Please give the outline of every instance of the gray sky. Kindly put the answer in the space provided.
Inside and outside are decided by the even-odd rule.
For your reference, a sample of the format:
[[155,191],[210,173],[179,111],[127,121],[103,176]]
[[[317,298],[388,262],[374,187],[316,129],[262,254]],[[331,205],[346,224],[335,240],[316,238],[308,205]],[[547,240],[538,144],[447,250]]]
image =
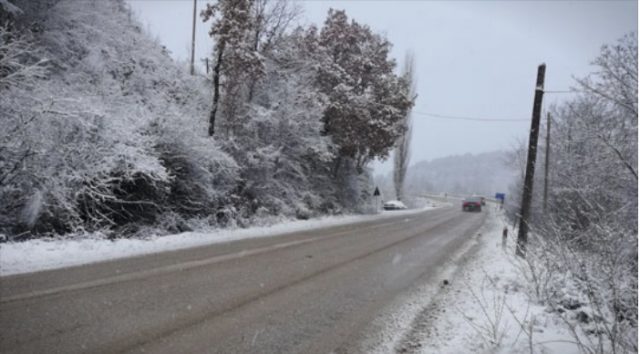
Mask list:
[[[537,64],[547,63],[546,90],[566,90],[573,84],[572,75],[581,77],[593,70],[588,63],[598,55],[601,44],[611,43],[626,33],[638,30],[638,7],[636,1],[300,1],[305,10],[302,24],[316,23],[321,26],[329,8],[344,9],[351,18],[368,25],[376,32],[384,34],[394,45],[392,53],[400,65],[407,50],[413,51],[416,59],[418,97],[414,111],[454,116],[507,119],[530,119]],[[481,152],[511,148],[517,140],[528,137],[529,121],[507,122],[482,122],[433,118],[415,113],[413,119],[412,164],[422,160],[470,152]],[[188,58],[191,34],[192,0],[127,0],[151,35],[156,36],[180,61]],[[209,56],[213,44],[207,33],[209,25],[198,21],[197,27],[196,59]],[[568,95],[550,94],[544,97],[544,106],[566,99]],[[375,164],[377,172],[390,172],[391,163]],[[198,0],[199,11],[207,2]]]

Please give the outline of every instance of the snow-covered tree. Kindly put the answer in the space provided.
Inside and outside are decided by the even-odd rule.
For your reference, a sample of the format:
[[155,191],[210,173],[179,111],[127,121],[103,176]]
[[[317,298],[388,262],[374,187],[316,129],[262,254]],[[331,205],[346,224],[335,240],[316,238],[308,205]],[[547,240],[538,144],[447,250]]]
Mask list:
[[201,15],[205,21],[213,20],[209,34],[215,40],[214,53],[213,82],[213,103],[209,116],[209,134],[213,135],[217,114],[222,113],[222,125],[227,137],[238,132],[247,122],[248,107],[246,103],[253,100],[256,83],[265,76],[264,60],[266,55],[280,40],[300,13],[300,7],[294,3],[282,0],[275,1],[257,0],[219,0],[213,5],[209,4]]
[[252,8],[252,41],[253,49],[261,53],[267,52],[275,46],[282,40],[292,24],[302,13],[301,7],[296,3],[285,0],[254,0],[255,2]]
[[[202,11],[201,15],[204,21],[213,20],[209,34],[215,40],[214,53],[213,80],[213,101],[209,116],[209,125],[208,132],[210,136],[214,136],[216,118],[222,99],[224,99],[222,107],[225,115],[227,132],[232,131],[235,124],[234,120],[239,114],[242,91],[248,78],[255,78],[263,73],[263,62],[257,52],[256,46],[252,45],[251,38],[251,32],[253,27],[252,10],[255,1],[249,0],[220,0],[212,5],[208,3],[206,9]],[[221,86],[224,86],[224,94],[221,93]]]
[[324,130],[333,140],[339,148],[338,158],[335,165],[339,168],[343,158],[353,159],[356,168],[360,171],[372,159],[378,157],[385,158],[403,132],[403,128],[400,122],[414,102],[409,95],[409,84],[405,79],[394,74],[395,61],[389,58],[391,44],[381,36],[373,33],[369,27],[349,20],[344,11],[330,10],[318,39],[320,51],[317,82],[321,92],[329,97],[329,103],[324,114]]
[[313,212],[323,208],[327,211],[334,208],[325,203],[333,196],[333,189],[328,166],[333,157],[330,139],[321,135],[322,123],[322,112],[326,102],[313,84],[315,74],[312,55],[305,49],[305,30],[299,29],[293,34],[285,36],[274,45],[273,50],[265,53],[265,77],[255,85],[255,98],[249,108],[244,128],[238,131],[227,147],[242,167],[241,200],[242,204],[237,208],[251,212],[292,215],[307,217]]
[[[253,46],[253,50],[264,56],[282,40],[294,21],[299,17],[302,12],[301,7],[295,2],[284,0],[255,0],[251,15],[252,25],[252,36],[251,41]],[[252,101],[258,80],[255,79],[249,80],[248,101]]]
[[[394,153],[394,164],[393,177],[396,196],[398,200],[404,200],[404,185],[410,158],[410,149],[412,129],[411,114],[410,109],[404,118],[401,122],[403,133],[399,138]],[[412,53],[407,53],[405,59],[403,70],[403,76],[409,84],[409,95],[412,99],[416,99],[416,86],[415,63],[414,57]]]
[[[604,217],[622,216],[621,222],[633,231],[636,218],[632,209],[637,208],[637,164],[638,156],[637,133],[637,39],[634,33],[623,37],[617,44],[603,46],[600,56],[593,62],[598,71],[584,79],[578,79],[578,86],[584,93],[562,105],[558,106],[552,114],[553,119],[552,160],[551,209],[567,227],[567,231],[582,233],[585,229],[597,224]],[[614,209],[619,212],[610,214]],[[585,205],[585,200],[592,201]]]

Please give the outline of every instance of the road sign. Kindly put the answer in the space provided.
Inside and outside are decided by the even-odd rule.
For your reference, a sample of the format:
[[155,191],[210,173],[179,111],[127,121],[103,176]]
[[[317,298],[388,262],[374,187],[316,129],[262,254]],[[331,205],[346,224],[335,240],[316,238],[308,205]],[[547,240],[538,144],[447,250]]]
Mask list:
[[373,195],[374,196],[380,196],[380,192],[378,188],[379,187],[376,187],[374,192]]

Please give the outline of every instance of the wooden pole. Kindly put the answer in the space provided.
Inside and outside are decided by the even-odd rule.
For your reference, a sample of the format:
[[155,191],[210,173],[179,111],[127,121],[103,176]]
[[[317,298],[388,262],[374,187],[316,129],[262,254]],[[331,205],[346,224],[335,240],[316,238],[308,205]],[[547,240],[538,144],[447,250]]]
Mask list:
[[195,44],[195,34],[196,22],[196,18],[197,0],[193,0],[193,11],[192,32],[192,40],[191,53],[190,70],[190,74],[194,76],[194,66]]
[[548,196],[548,184],[549,168],[550,146],[550,135],[551,121],[551,117],[549,112],[547,112],[547,131],[546,138],[545,161],[545,168],[544,187],[543,210],[545,214],[547,210]]
[[544,89],[544,84],[546,65],[541,63],[538,68],[533,108],[532,119],[529,141],[527,161],[522,201],[516,251],[516,255],[524,258],[526,254],[526,248],[529,225],[529,220],[535,169],[540,118],[541,112]]

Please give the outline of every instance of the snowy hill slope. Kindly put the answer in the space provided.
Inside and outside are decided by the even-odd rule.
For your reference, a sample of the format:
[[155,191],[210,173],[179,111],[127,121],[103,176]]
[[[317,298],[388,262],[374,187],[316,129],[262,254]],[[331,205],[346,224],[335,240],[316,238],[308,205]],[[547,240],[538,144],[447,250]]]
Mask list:
[[[98,96],[107,103],[119,103],[136,105],[125,107],[143,109],[155,113],[159,113],[169,108],[187,114],[202,117],[191,122],[206,127],[202,114],[207,112],[209,102],[208,91],[204,90],[206,83],[204,79],[187,75],[170,57],[165,48],[145,34],[123,1],[27,1],[19,0],[14,3],[24,10],[24,14],[20,21],[32,24],[27,28],[34,32],[43,54],[50,63],[48,80],[53,85],[66,86],[82,97]],[[128,114],[136,114],[134,110]]]
[[[230,190],[237,166],[206,133],[206,112],[209,106],[207,83],[204,78],[189,76],[177,66],[163,47],[145,34],[122,1],[20,1],[12,3],[23,11],[3,28],[3,44],[25,63],[41,69],[42,74],[28,76],[5,91],[0,105],[7,128],[0,136],[0,142],[4,148],[1,169],[9,171],[0,187],[0,194],[8,203],[0,208],[0,231],[19,234],[21,230],[66,232],[80,228],[94,228],[137,221],[156,222],[158,214],[169,211],[165,206],[171,201],[176,212],[194,205],[181,205],[180,198],[189,193],[209,200]],[[25,46],[14,48],[20,41],[11,41],[13,25]],[[185,172],[190,171],[187,182]]]

